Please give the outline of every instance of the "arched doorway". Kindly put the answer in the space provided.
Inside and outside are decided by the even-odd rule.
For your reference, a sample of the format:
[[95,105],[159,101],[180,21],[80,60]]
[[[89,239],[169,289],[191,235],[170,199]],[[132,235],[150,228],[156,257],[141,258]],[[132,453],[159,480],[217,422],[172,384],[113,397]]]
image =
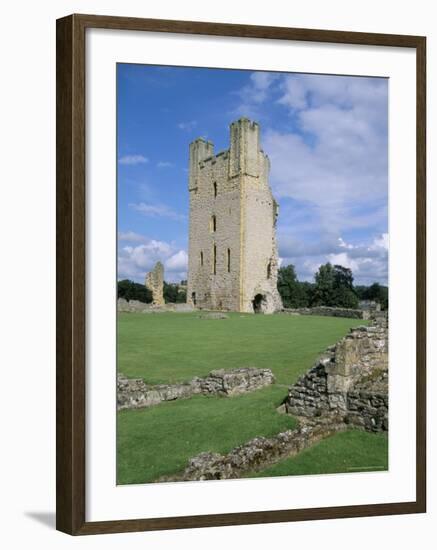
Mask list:
[[196,306],[196,293],[194,292],[192,292],[191,297],[193,305]]
[[255,314],[263,313],[263,303],[265,299],[265,297],[261,294],[257,294],[252,301],[253,309]]

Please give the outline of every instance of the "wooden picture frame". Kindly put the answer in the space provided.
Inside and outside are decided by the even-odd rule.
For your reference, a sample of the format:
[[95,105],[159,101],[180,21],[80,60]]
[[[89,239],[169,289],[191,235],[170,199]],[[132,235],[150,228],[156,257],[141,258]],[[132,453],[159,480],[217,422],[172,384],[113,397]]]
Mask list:
[[[71,15],[57,21],[57,226],[57,513],[57,530],[76,535],[282,522],[426,512],[426,373],[425,368],[426,346],[426,230],[426,38],[418,36],[412,36],[211,23],[87,15]],[[413,49],[416,53],[417,119],[416,137],[417,253],[417,346],[416,470],[416,500],[409,502],[221,514],[90,522],[86,521],[85,472],[85,440],[86,418],[85,387],[85,316],[86,312],[85,277],[86,240],[85,225],[86,194],[85,189],[85,32],[92,28],[266,39],[381,46]]]

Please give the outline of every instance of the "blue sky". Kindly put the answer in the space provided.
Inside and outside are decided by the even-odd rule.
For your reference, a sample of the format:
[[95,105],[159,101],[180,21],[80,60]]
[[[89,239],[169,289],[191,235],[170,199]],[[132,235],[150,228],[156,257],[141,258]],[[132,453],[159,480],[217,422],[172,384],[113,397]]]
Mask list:
[[228,148],[230,123],[243,115],[260,122],[262,146],[271,159],[270,185],[280,206],[277,235],[281,265],[293,263],[301,280],[311,280],[319,265],[329,261],[352,268],[356,284],[388,283],[388,83],[387,79],[355,77],[119,64],[117,70],[118,180],[118,277],[143,282],[145,274],[159,259],[164,263],[167,281],[177,281],[186,278],[188,227],[188,146],[195,138],[202,136],[214,142],[215,152]]

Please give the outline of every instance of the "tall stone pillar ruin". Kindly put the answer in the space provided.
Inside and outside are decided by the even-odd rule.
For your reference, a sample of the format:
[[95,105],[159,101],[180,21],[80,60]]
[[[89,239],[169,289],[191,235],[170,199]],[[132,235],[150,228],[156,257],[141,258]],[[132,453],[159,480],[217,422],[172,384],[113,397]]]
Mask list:
[[157,306],[161,306],[165,305],[165,302],[163,294],[164,274],[164,267],[162,263],[158,261],[151,272],[147,273],[145,280],[145,285],[152,293],[153,298],[152,305]]

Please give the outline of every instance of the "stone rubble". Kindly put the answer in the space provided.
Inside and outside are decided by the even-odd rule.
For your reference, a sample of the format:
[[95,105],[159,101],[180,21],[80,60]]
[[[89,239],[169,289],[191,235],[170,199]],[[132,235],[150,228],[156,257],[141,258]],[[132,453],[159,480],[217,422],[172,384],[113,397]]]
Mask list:
[[189,304],[183,303],[167,303],[161,306],[146,303],[135,300],[127,300],[123,298],[118,298],[117,303],[117,312],[125,312],[132,313],[137,312],[155,314],[153,313],[176,312],[185,313],[194,311],[194,307]]
[[188,382],[168,385],[149,385],[141,379],[130,379],[119,373],[117,379],[117,406],[119,410],[124,409],[142,408],[156,405],[164,401],[170,401],[189,398],[197,394],[222,396],[227,397],[253,391],[274,383],[275,379],[271,370],[266,368],[245,367],[230,370],[220,369],[211,371],[205,379],[197,377]]
[[228,319],[229,317],[227,314],[219,312],[207,312],[199,315],[199,319],[213,320]]
[[386,317],[382,316],[374,320],[372,326],[364,326],[351,329],[350,333],[318,359],[315,365],[290,388],[285,404],[285,409],[288,414],[309,417],[313,417],[331,414],[342,414],[346,422],[364,427],[372,431],[388,430],[388,330]]
[[247,473],[262,470],[282,459],[294,456],[315,443],[340,431],[346,430],[347,426],[341,421],[336,422],[329,418],[329,421],[310,422],[307,420],[294,430],[288,430],[270,438],[256,437],[246,443],[235,448],[226,455],[209,452],[203,452],[190,459],[186,468],[181,474],[173,476],[166,476],[158,481],[183,481],[227,479],[238,478]]
[[360,309],[344,308],[324,306],[316,306],[318,307],[288,308],[283,308],[281,313],[293,315],[307,315],[324,316],[339,317],[359,319],[369,319],[371,316],[371,311],[367,309]]

